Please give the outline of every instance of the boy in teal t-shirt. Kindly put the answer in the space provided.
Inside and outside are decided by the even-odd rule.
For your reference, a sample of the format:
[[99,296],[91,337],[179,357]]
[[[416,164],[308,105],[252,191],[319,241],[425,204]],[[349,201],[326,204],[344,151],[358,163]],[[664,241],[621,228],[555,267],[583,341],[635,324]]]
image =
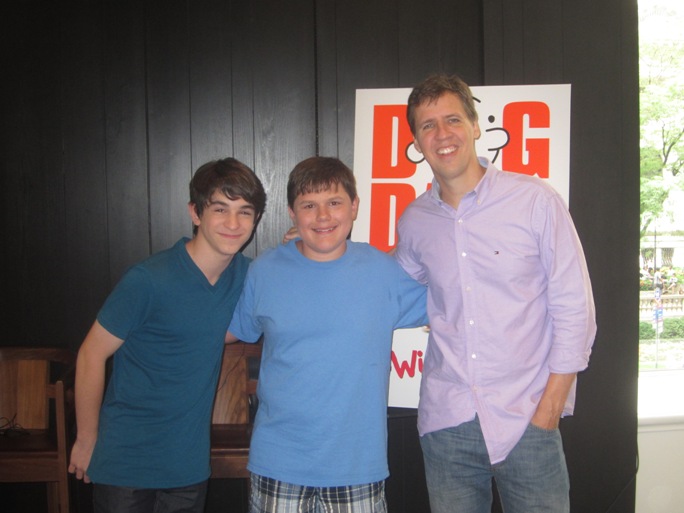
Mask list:
[[289,212],[300,237],[265,253],[255,260],[248,271],[245,286],[228,331],[242,341],[253,342],[264,335],[258,390],[259,404],[252,438],[248,468],[252,472],[250,513],[280,513],[288,511],[343,511],[353,513],[383,513],[386,509],[384,481],[388,475],[386,417],[393,329],[426,325],[426,288],[410,278],[391,257],[366,244],[348,241],[359,203],[352,171],[336,158],[313,157],[298,164],[290,175],[288,185]]
[[[76,410],[78,431],[68,470],[84,481],[94,483],[93,497],[95,513],[177,512],[203,512],[207,481],[210,474],[210,430],[211,414],[227,327],[242,289],[249,262],[240,252],[253,233],[265,207],[266,197],[263,187],[253,171],[235,159],[230,158],[208,163],[198,169],[190,183],[189,213],[194,226],[192,239],[182,238],[171,248],[156,254],[131,268],[109,296],[79,350],[76,372]],[[103,402],[105,362],[113,355],[113,369]]]

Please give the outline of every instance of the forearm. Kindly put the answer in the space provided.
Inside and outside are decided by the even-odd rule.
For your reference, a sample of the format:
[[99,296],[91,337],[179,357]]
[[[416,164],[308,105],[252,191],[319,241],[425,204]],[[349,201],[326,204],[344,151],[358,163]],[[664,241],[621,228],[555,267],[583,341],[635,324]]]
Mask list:
[[86,482],[91,482],[87,472],[98,435],[99,417],[103,397],[105,380],[105,368],[107,360],[121,345],[124,341],[111,334],[95,321],[79,350],[76,367],[75,392],[77,431],[76,440],[72,449],[68,471],[74,474],[77,479],[82,479]]
[[531,421],[536,426],[546,429],[553,429],[557,428],[569,393],[576,379],[576,373],[566,374],[555,374],[551,373],[549,377],[544,391],[537,406],[537,409]]
[[105,384],[105,369],[108,358],[114,354],[124,341],[107,332],[96,320],[78,352],[76,371],[75,394],[76,403],[77,437],[82,443],[94,444],[97,437],[99,418]]
[[87,473],[93,451],[97,440],[100,411],[104,389],[105,361],[95,355],[91,349],[92,345],[86,339],[79,352],[77,359],[75,386],[75,406],[77,426],[77,436],[72,448],[68,471],[88,483],[90,479]]
[[77,360],[75,387],[75,407],[77,426],[77,439],[85,445],[93,447],[97,438],[99,415],[103,397],[105,376],[105,362],[101,362],[84,347],[79,353]]

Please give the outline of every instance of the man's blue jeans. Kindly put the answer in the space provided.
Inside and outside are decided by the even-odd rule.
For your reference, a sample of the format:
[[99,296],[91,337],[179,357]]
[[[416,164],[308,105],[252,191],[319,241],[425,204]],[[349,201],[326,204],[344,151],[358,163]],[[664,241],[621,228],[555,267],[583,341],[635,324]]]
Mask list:
[[421,439],[431,509],[431,513],[490,513],[492,502],[492,477],[496,482],[503,509],[507,513],[569,513],[569,479],[559,430],[545,430],[530,424],[519,442],[504,461],[495,465],[491,465],[478,419],[474,420],[457,426],[424,435]]

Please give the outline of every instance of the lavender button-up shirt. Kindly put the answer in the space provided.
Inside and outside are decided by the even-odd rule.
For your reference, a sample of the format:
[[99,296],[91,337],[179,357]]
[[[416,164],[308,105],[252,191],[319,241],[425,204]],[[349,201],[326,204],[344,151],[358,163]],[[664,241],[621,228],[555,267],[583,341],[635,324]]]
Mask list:
[[[407,272],[417,280],[429,286],[428,311],[431,329],[424,364],[417,425],[421,434],[459,425],[478,415],[492,464],[503,461],[521,437],[536,409],[550,373],[573,373],[586,369],[596,331],[594,306],[590,282],[581,244],[566,206],[556,191],[537,178],[500,171],[483,158],[479,161],[487,170],[477,187],[463,198],[456,210],[440,200],[438,183],[408,206],[398,223],[399,241],[395,256]],[[563,415],[573,414],[574,387],[566,403]]]

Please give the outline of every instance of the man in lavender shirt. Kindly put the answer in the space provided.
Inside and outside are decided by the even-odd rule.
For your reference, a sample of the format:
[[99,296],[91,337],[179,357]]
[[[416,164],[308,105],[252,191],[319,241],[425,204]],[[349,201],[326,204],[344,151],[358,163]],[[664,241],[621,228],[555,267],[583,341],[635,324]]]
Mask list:
[[558,427],[561,416],[573,414],[576,374],[587,367],[596,329],[591,287],[582,248],[566,205],[556,191],[537,178],[499,170],[475,153],[475,142],[481,134],[470,88],[459,78],[435,74],[416,86],[409,97],[407,114],[416,149],[422,153],[434,173],[433,187],[414,201],[405,211],[398,224],[399,240],[395,256],[409,274],[429,287],[428,307],[431,329],[424,365],[418,419],[432,513],[491,512],[493,477],[506,513],[569,512],[569,480]]

